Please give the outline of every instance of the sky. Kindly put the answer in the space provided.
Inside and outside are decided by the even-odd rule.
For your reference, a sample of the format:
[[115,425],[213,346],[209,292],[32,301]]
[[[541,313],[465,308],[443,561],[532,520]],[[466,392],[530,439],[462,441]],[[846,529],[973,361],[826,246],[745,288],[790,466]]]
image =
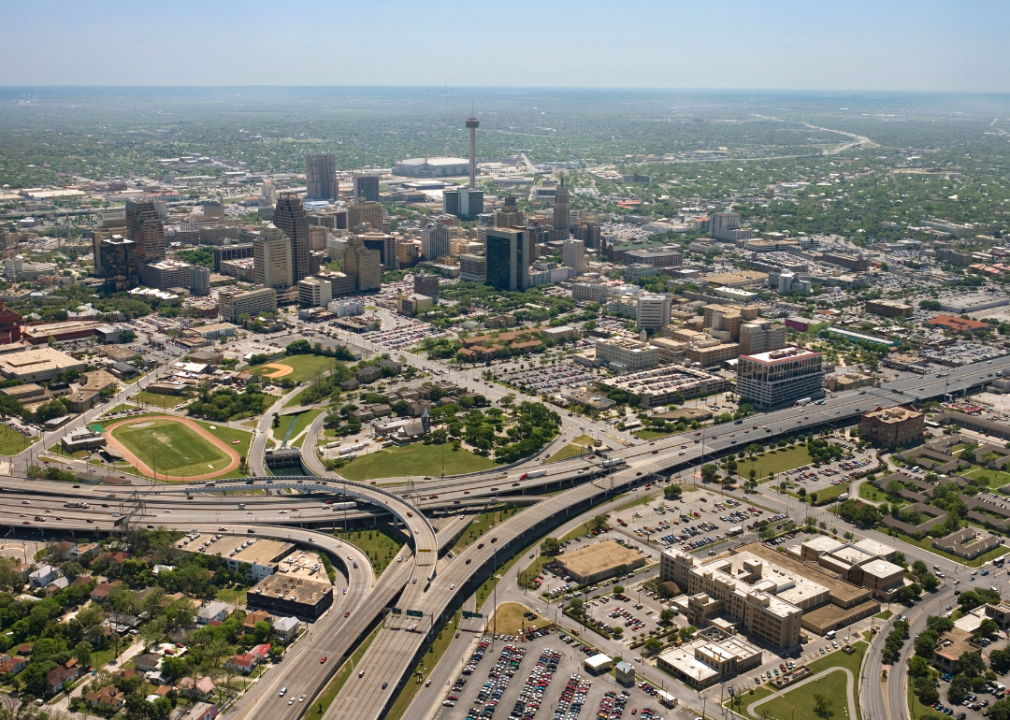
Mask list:
[[840,0],[830,3],[813,0],[615,0],[481,2],[477,0],[356,0],[242,0],[161,0],[34,0],[27,2],[4,1],[2,11],[4,34],[0,47],[0,86],[244,86],[249,85],[517,87],[575,87],[784,90],[1010,92],[1010,4],[1004,0]]

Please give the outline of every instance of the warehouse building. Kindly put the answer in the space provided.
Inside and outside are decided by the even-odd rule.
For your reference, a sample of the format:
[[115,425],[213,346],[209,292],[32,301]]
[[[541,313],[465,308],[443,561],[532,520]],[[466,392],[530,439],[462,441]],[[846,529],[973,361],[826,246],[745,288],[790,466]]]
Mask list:
[[645,565],[645,556],[637,550],[632,550],[614,541],[605,541],[588,546],[576,551],[563,554],[556,559],[556,563],[580,585],[592,584],[621,573],[626,573]]

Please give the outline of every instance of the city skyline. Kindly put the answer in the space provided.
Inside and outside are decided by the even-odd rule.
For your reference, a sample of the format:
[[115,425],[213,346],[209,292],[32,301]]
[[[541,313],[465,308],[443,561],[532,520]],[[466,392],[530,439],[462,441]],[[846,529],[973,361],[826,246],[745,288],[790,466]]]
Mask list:
[[[8,41],[0,52],[0,86],[226,86],[585,87],[604,88],[1010,92],[1010,51],[1001,40],[1010,24],[1010,8],[990,1],[964,5],[942,0],[884,5],[852,0],[828,15],[823,8],[789,0],[758,4],[729,0],[704,7],[681,3],[631,3],[615,13],[612,5],[596,1],[547,5],[519,2],[494,19],[497,34],[519,38],[518,53],[487,53],[485,35],[472,32],[471,12],[458,12],[459,2],[441,2],[435,8],[388,1],[381,7],[304,0],[290,4],[285,13],[271,13],[267,3],[178,3],[178,12],[163,14],[159,6],[131,5],[115,0],[76,5],[53,0],[5,10]],[[569,40],[534,48],[528,29],[531,21],[565,28]],[[249,42],[267,13],[270,17],[273,53],[284,63],[261,63],[261,45]],[[417,36],[452,37],[453,42],[427,44],[423,63],[412,52]],[[172,39],[172,53],[151,53],[152,26]],[[112,45],[94,44],[91,38],[112,28],[120,41]],[[329,42],[332,27],[342,28],[342,43]],[[581,53],[584,47],[612,48],[611,52]],[[370,62],[347,64],[346,57],[369,57]],[[383,52],[375,53],[376,33],[381,33]],[[88,63],[67,63],[66,57],[87,57]],[[455,62],[462,55],[475,62]]]

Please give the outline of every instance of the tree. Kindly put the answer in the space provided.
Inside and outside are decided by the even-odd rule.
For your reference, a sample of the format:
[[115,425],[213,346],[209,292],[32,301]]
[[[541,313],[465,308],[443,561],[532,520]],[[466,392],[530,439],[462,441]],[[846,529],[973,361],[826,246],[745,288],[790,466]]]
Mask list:
[[985,674],[985,664],[980,654],[976,651],[965,651],[960,657],[958,661],[958,666],[959,672],[969,678],[981,676]]
[[989,720],[1010,720],[1010,700],[999,700],[989,707]]
[[998,626],[995,621],[989,618],[986,618],[982,620],[977,631],[978,635],[982,637],[989,637],[996,633]]
[[989,659],[991,669],[997,673],[1002,675],[1010,670],[1010,651],[995,649],[990,654]]
[[704,482],[714,482],[718,473],[718,468],[714,465],[709,463],[702,466],[701,471],[701,475]]
[[971,691],[972,687],[970,679],[963,673],[958,672],[951,681],[948,690],[948,699],[952,704],[959,705]]
[[651,654],[658,652],[663,646],[662,642],[656,638],[653,637],[646,640],[644,647],[645,651]]
[[664,488],[664,497],[668,500],[679,500],[682,496],[683,491],[680,485],[669,485]]
[[580,618],[583,617],[584,608],[584,604],[582,600],[578,598],[574,598],[569,602],[568,609],[571,615],[576,618]]
[[594,516],[590,521],[589,526],[590,530],[601,530],[607,526],[609,519],[608,515],[603,514]]
[[187,671],[186,664],[183,658],[167,656],[163,658],[162,665],[162,670],[164,675],[173,680],[185,676]]
[[938,633],[933,630],[926,630],[917,637],[914,644],[915,653],[925,658],[931,658],[938,641]]
[[663,609],[660,614],[660,619],[662,623],[669,623],[673,621],[675,614],[671,609]]
[[80,668],[87,668],[91,666],[92,645],[88,642],[83,640],[74,647],[74,656]]
[[548,537],[540,544],[540,551],[542,555],[548,555],[552,556],[558,554],[561,548],[560,541],[556,538],[552,537]]
[[776,533],[775,527],[770,524],[761,529],[760,535],[760,539],[764,541],[770,540],[775,537]]
[[833,716],[834,714],[832,701],[825,696],[819,693],[815,693],[814,696],[815,704],[814,709],[814,713],[823,720],[827,720]]

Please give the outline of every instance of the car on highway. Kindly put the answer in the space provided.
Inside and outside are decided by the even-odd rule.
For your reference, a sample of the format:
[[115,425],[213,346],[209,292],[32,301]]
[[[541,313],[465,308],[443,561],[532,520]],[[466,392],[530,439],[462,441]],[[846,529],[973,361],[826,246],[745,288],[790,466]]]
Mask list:
[[349,611],[345,612],[344,616],[345,618],[349,617]]

